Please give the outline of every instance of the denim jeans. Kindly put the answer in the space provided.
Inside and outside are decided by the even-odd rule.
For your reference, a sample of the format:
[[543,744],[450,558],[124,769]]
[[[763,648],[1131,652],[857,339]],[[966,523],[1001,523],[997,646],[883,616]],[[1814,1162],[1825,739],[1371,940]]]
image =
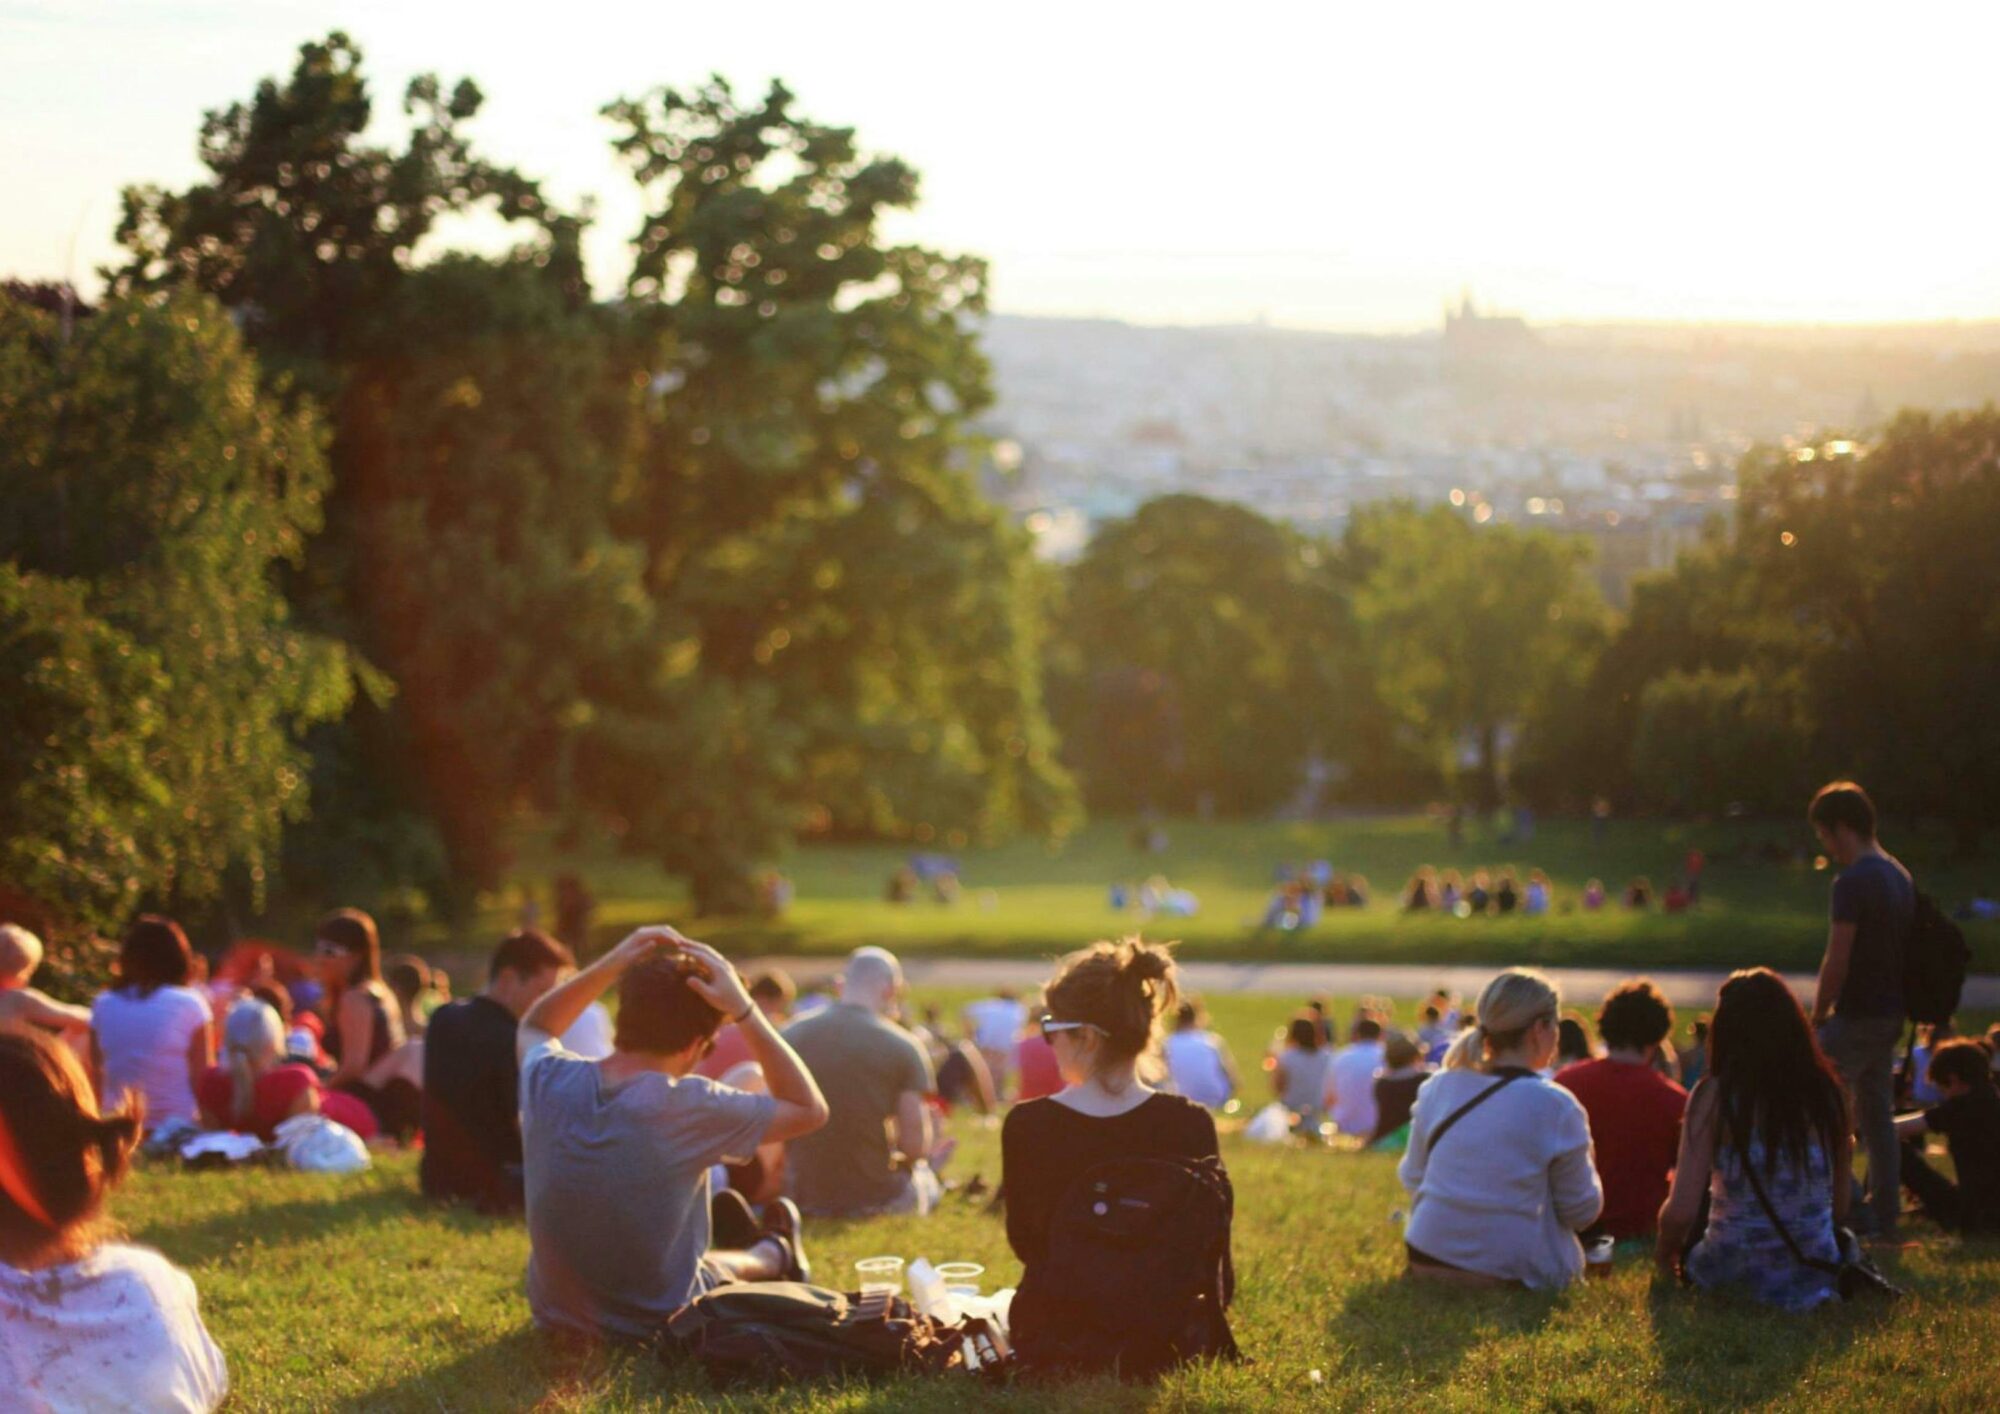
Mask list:
[[1857,1228],[1877,1236],[1893,1237],[1899,1229],[1901,1156],[1894,1124],[1895,1050],[1904,1030],[1901,1017],[1853,1017],[1836,1014],[1825,1022],[1818,1033],[1821,1046],[1840,1073],[1847,1090],[1858,1137],[1867,1158],[1866,1214],[1855,1214]]

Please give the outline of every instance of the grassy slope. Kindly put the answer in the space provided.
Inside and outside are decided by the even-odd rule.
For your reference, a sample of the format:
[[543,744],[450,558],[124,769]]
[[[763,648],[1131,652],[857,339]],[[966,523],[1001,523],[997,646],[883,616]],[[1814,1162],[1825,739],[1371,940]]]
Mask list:
[[[1655,1284],[1644,1262],[1624,1262],[1612,1277],[1552,1298],[1412,1290],[1399,1281],[1401,1192],[1390,1156],[1271,1149],[1224,1140],[1238,1193],[1236,1329],[1252,1365],[1180,1375],[1156,1391],[1085,1388],[1001,1391],[941,1382],[736,1392],[726,1408],[853,1409],[1381,1407],[1413,1400],[1442,1409],[1811,1406],[1984,1407],[1992,1371],[2000,1366],[2000,1246],[1963,1247],[1936,1236],[1890,1265],[1916,1295],[1893,1309],[1847,1308],[1796,1319]],[[208,1323],[229,1357],[237,1408],[387,1409],[717,1407],[717,1396],[700,1375],[640,1357],[576,1354],[534,1334],[519,1290],[527,1243],[519,1225],[426,1207],[414,1197],[414,1161],[394,1155],[364,1177],[143,1172],[122,1196],[119,1212],[138,1240],[157,1245],[195,1274]],[[934,1219],[815,1225],[811,1249],[824,1281],[841,1282],[855,1259],[885,1251],[982,1262],[1003,1282],[1018,1274],[998,1219],[954,1197]],[[1275,999],[1218,998],[1218,1021],[1248,1066],[1284,1010]],[[998,1175],[998,1131],[963,1125],[959,1173]]]
[[[1131,849],[1125,822],[1094,822],[1056,852],[1031,843],[960,852],[966,894],[953,908],[926,902],[897,907],[881,901],[886,879],[909,851],[879,844],[802,847],[787,864],[798,896],[781,920],[704,920],[706,934],[743,951],[840,953],[864,942],[959,955],[1057,953],[1095,937],[1141,926],[1137,915],[1109,909],[1108,886],[1159,872],[1200,897],[1198,918],[1153,920],[1148,932],[1182,939],[1186,957],[1435,962],[1532,962],[1645,967],[1770,965],[1810,970],[1823,947],[1827,876],[1803,865],[1737,861],[1729,855],[1738,844],[1800,843],[1800,824],[1614,822],[1605,842],[1594,843],[1585,822],[1546,821],[1530,845],[1505,846],[1475,837],[1453,852],[1437,824],[1407,816],[1313,824],[1179,822],[1171,827],[1168,853],[1143,857]],[[1701,908],[1689,914],[1559,911],[1542,919],[1404,917],[1393,904],[1417,865],[1541,867],[1554,877],[1560,900],[1575,900],[1587,878],[1598,876],[1615,890],[1640,873],[1664,888],[1693,844],[1711,855]],[[519,875],[547,895],[548,879],[561,868],[577,869],[600,897],[600,931],[611,936],[640,921],[684,917],[684,894],[671,880],[644,862],[595,854],[559,865],[548,851],[530,847]],[[1372,907],[1333,913],[1308,934],[1258,932],[1275,864],[1316,859],[1368,876],[1376,890]],[[1941,900],[1958,902],[1984,877],[1980,869],[1950,862],[1940,840],[1908,841],[1907,858]],[[1980,970],[2000,970],[2000,924],[1969,927]],[[493,902],[473,943],[512,923],[519,886]]]

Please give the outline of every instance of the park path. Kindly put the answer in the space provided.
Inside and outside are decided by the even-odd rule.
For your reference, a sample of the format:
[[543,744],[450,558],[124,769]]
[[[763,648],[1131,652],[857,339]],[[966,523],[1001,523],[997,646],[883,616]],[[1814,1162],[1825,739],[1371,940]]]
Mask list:
[[[1317,962],[1256,963],[1188,960],[1179,965],[1186,986],[1200,994],[1238,993],[1302,998],[1317,994],[1421,998],[1440,986],[1461,997],[1474,997],[1505,964],[1384,964]],[[1049,977],[1050,963],[1041,959],[943,958],[918,955],[903,959],[906,976],[911,985],[1030,988],[1038,986]],[[1539,967],[1559,986],[1567,1002],[1588,1008],[1619,982],[1634,975],[1633,969]],[[1725,971],[1658,969],[1647,972],[1675,1007],[1711,1006]],[[1975,975],[1967,980],[1962,1004],[1972,1009],[2000,1009],[2000,975]],[[756,962],[781,965],[799,980],[824,975],[839,968],[839,959],[823,957],[762,957]],[[1814,983],[1812,974],[1786,974],[1787,982],[1809,1001]]]

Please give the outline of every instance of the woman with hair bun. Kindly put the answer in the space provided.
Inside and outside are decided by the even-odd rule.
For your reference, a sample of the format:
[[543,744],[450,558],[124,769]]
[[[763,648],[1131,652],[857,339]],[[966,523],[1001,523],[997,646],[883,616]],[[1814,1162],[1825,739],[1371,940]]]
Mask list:
[[228,1393],[224,1359],[200,1320],[194,1283],[157,1252],[106,1241],[104,1207],[108,1192],[122,1180],[138,1138],[143,1100],[129,1096],[109,1115],[100,1114],[87,1076],[67,1050],[38,1035],[0,1034],[0,1368],[11,1382],[0,1404],[34,1410],[208,1411]]
[[1577,1233],[1598,1219],[1604,1194],[1592,1160],[1587,1115],[1574,1095],[1540,1075],[1556,1052],[1561,998],[1540,973],[1508,970],[1494,979],[1477,1000],[1477,1023],[1452,1043],[1442,1070],[1422,1085],[1412,1112],[1410,1142],[1398,1174],[1414,1199],[1406,1232],[1408,1275],[1470,1285],[1558,1289],[1581,1276],[1585,1259]]
[[1161,1017],[1179,1008],[1176,968],[1168,947],[1131,939],[1098,943],[1064,958],[1047,987],[1040,1029],[1053,1048],[1066,1086],[1055,1094],[1014,1106],[1001,1132],[1007,1239],[1025,1267],[1011,1315],[1014,1342],[1024,1361],[1033,1358],[1038,1334],[1056,1320],[1061,1294],[1046,1290],[1041,1270],[1050,1255],[1051,1219],[1064,1194],[1089,1170],[1115,1159],[1220,1159],[1216,1131],[1211,1114],[1194,1100],[1152,1089],[1140,1075],[1141,1059],[1154,1049]]

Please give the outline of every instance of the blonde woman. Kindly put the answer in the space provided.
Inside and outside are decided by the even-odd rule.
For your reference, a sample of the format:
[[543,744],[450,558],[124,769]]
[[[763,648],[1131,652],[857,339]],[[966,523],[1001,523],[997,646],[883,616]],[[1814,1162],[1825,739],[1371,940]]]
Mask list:
[[245,997],[234,1004],[224,1020],[222,1063],[208,1070],[195,1087],[204,1125],[251,1134],[271,1142],[280,1123],[299,1114],[323,1113],[369,1140],[379,1131],[368,1107],[347,1094],[323,1092],[317,1075],[306,1065],[286,1062],[283,1054],[285,1033],[278,1011],[257,997]]
[[1592,1160],[1587,1115],[1573,1095],[1537,1074],[1548,1066],[1557,1048],[1560,997],[1554,987],[1536,972],[1508,970],[1494,979],[1477,1000],[1477,1024],[1460,1035],[1446,1056],[1444,1069],[1423,1084],[1412,1112],[1410,1142],[1398,1174],[1413,1200],[1406,1236],[1409,1276],[1468,1285],[1560,1289],[1583,1273],[1584,1257],[1577,1233],[1597,1219],[1603,1203],[1603,1190]]

